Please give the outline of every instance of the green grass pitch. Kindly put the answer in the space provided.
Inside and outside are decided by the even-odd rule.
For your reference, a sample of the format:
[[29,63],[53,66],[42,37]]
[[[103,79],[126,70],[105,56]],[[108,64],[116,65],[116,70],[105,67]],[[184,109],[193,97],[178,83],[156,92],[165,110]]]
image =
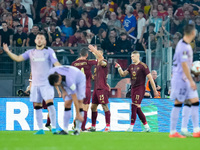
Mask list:
[[53,135],[48,131],[45,132],[45,135],[33,135],[34,131],[0,131],[0,150],[188,150],[199,149],[200,145],[200,138],[172,139],[168,138],[168,133],[150,133],[128,132],[112,132],[108,133],[102,132],[85,132],[78,136],[66,135]]

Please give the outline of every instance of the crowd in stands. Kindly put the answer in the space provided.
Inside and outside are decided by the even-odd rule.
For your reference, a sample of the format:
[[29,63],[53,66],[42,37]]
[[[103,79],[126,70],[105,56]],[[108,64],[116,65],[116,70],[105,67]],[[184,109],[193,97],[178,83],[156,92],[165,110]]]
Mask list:
[[[163,41],[170,40],[169,44],[175,49],[176,44],[183,34],[183,26],[188,23],[193,23],[196,25],[197,35],[195,39],[192,43],[192,48],[196,51],[200,50],[200,0],[0,0],[0,44],[6,43],[10,46],[22,47],[29,46],[35,46],[34,40],[38,32],[41,31],[45,33],[47,40],[47,46],[58,47],[68,46],[69,47],[75,47],[79,44],[100,44],[103,49],[110,55],[117,54],[127,54],[133,50],[144,51],[150,46],[153,51],[156,51],[157,42],[159,38]],[[163,46],[170,46],[165,43],[164,41]],[[73,50],[70,50],[71,54],[74,54]]]

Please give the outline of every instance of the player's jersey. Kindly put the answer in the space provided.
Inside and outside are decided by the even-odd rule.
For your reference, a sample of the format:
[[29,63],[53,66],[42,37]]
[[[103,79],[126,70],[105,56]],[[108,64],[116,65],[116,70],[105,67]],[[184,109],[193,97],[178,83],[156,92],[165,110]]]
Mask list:
[[[98,64],[96,67],[96,71],[94,77],[94,86],[95,84],[94,88],[95,90],[100,89],[104,89],[109,91],[109,86],[108,88],[107,81],[108,69],[107,65],[104,67]],[[102,60],[105,61],[107,64],[107,60]]]
[[86,86],[87,88],[91,88],[91,82],[92,74],[91,69],[93,65],[97,65],[97,61],[95,60],[77,60],[73,62],[72,61],[72,66],[74,66],[81,70],[86,76]]
[[48,79],[49,71],[53,66],[53,64],[57,62],[59,60],[57,60],[55,52],[51,48],[47,48],[47,49],[40,50],[34,49],[29,50],[22,54],[22,55],[25,60],[30,59],[31,66],[32,80],[32,84],[33,86],[37,86],[48,85],[49,83]]
[[56,72],[61,75],[64,76],[65,76],[65,81],[62,81],[62,84],[65,89],[67,89],[68,95],[70,95],[76,93],[77,85],[78,83],[82,82],[86,82],[85,79],[85,74],[82,73],[84,72],[81,72],[78,68],[71,66],[57,66],[59,67],[55,67],[50,70],[49,74],[54,74]]
[[193,60],[193,52],[191,47],[190,44],[186,43],[182,38],[178,43],[176,47],[175,54],[173,60],[173,69],[172,73],[174,78],[176,78],[180,79],[181,76],[185,81],[186,79],[186,77],[183,71],[182,66],[182,62],[187,62],[188,66],[188,68],[191,68]]
[[140,61],[137,65],[133,64],[129,65],[129,66],[127,70],[129,72],[131,80],[131,86],[132,88],[140,86],[145,86],[146,78],[146,77],[150,72],[148,67],[145,63],[141,62]]

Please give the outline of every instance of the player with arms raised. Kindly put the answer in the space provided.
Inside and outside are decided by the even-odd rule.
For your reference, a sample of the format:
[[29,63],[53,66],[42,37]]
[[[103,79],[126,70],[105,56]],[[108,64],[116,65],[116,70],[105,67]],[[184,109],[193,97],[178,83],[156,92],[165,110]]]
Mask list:
[[191,103],[191,111],[193,127],[193,137],[200,137],[199,122],[199,99],[196,85],[192,78],[190,71],[191,65],[192,67],[193,57],[193,51],[190,45],[191,41],[195,38],[196,34],[195,27],[193,24],[189,24],[184,27],[184,37],[178,43],[176,47],[175,54],[173,60],[173,74],[171,82],[171,92],[170,99],[175,100],[174,105],[174,106],[171,112],[170,123],[170,133],[169,137],[173,138],[176,137],[180,138],[184,138],[186,137],[181,135],[176,131],[176,127],[179,116],[179,113],[181,109],[182,105],[183,102],[188,99]]
[[92,75],[91,70],[92,66],[97,64],[97,61],[95,60],[87,60],[88,54],[88,49],[86,48],[82,48],[80,52],[80,56],[76,61],[72,62],[72,66],[74,66],[80,69],[86,76],[86,97],[83,101],[84,118],[84,120],[82,124],[82,127],[81,128],[83,132],[85,130],[85,126],[87,121],[87,112],[89,107],[91,96],[91,81]]
[[56,131],[56,111],[53,103],[54,93],[54,88],[49,84],[48,79],[49,70],[54,66],[59,66],[60,64],[57,59],[54,50],[50,48],[45,47],[46,43],[46,39],[44,34],[42,33],[38,33],[35,40],[36,46],[36,48],[27,51],[19,56],[11,52],[8,47],[7,44],[3,44],[4,51],[8,54],[9,57],[15,61],[20,62],[25,60],[30,59],[32,78],[32,85],[30,95],[30,101],[34,103],[36,115],[37,125],[38,123],[39,131],[35,133],[38,134],[44,134],[43,125],[42,107],[42,103],[43,99],[44,99],[47,105],[49,112],[50,119],[52,124],[52,133],[54,134],[58,133]]
[[107,78],[108,70],[107,61],[104,59],[103,54],[103,50],[97,50],[97,48],[91,45],[89,45],[90,52],[92,52],[96,57],[98,61],[98,63],[96,67],[96,74],[94,77],[94,89],[92,99],[92,104],[91,108],[92,112],[92,127],[88,130],[91,131],[96,131],[96,122],[98,111],[97,113],[97,108],[100,103],[105,113],[105,117],[106,125],[105,132],[109,132],[110,130],[110,111],[107,104],[109,103],[108,99],[109,95],[109,87],[107,83]]
[[132,132],[136,119],[136,115],[137,113],[139,117],[143,124],[145,128],[144,132],[150,132],[150,128],[148,124],[147,123],[146,118],[141,109],[141,103],[145,93],[145,85],[146,77],[149,79],[153,89],[155,97],[156,96],[158,96],[158,92],[157,92],[155,84],[147,65],[139,60],[140,56],[139,52],[135,51],[133,51],[131,55],[131,57],[133,64],[129,65],[128,69],[124,71],[122,69],[118,63],[116,63],[115,67],[118,68],[118,71],[121,77],[124,77],[130,74],[131,80],[131,93],[132,103],[131,108],[132,106],[131,124],[128,130],[126,131],[131,132]]

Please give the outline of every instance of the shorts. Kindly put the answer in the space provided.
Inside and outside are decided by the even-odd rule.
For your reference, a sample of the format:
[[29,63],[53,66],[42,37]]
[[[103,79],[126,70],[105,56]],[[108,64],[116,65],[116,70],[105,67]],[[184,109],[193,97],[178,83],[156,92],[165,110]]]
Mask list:
[[132,103],[137,104],[141,104],[143,97],[144,99],[145,90],[145,86],[139,86],[137,87],[131,88],[131,95]]
[[[81,82],[76,85],[76,89],[75,94],[77,95],[77,99],[79,100],[83,100],[85,98],[86,92],[86,82],[82,81],[84,82]],[[64,100],[67,101],[68,100],[72,100],[72,99],[71,95],[67,95]],[[69,88],[65,88],[64,86],[64,90],[65,89],[67,93],[71,93],[69,91],[71,90]]]
[[91,94],[91,88],[86,88],[86,96],[83,101],[83,104],[90,104]]
[[93,91],[92,100],[92,104],[108,104],[109,102],[108,97],[109,99],[109,91],[107,90],[101,89],[97,89],[99,90],[95,90]]
[[45,85],[43,86],[33,86],[31,87],[30,96],[30,101],[33,102],[38,103],[42,103],[43,100],[46,101],[54,98],[54,87],[49,85]]
[[176,79],[178,78],[173,79],[175,78],[172,78],[171,83],[171,92],[170,99],[174,100],[178,100],[178,101],[183,103],[185,100],[189,99],[198,98],[198,94],[197,90],[193,90],[190,86],[190,84],[188,80],[186,81],[185,82],[182,78]]

